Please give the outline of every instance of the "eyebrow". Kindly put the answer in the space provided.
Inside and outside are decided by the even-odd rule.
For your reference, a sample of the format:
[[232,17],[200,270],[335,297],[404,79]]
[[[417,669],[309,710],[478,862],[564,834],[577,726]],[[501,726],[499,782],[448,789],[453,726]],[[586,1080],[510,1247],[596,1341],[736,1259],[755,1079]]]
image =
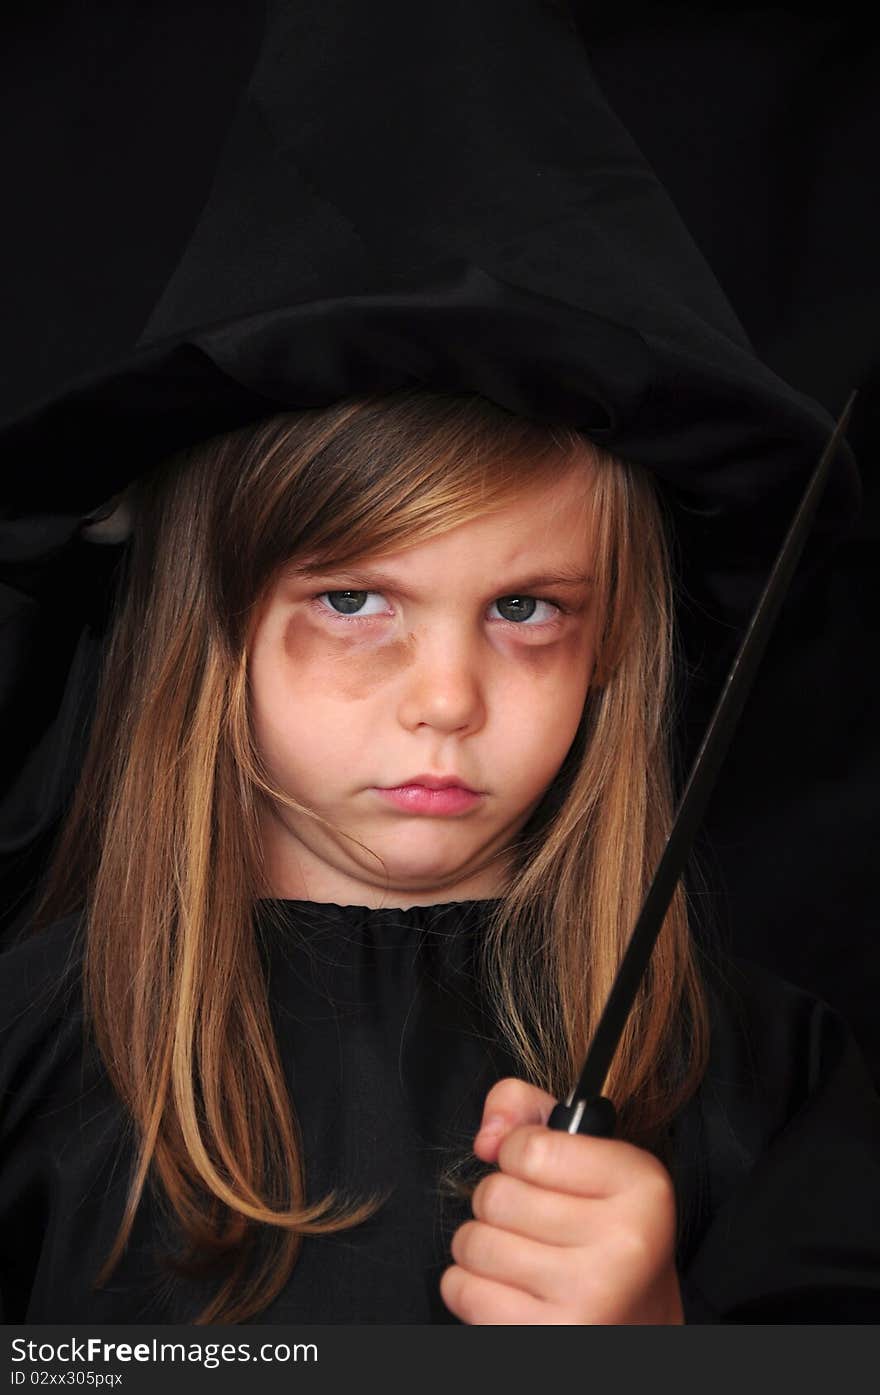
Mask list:
[[[360,587],[388,587],[406,596],[410,594],[397,577],[371,567],[354,568],[345,566],[337,568],[331,567],[305,567],[297,569],[295,575],[300,579],[312,579],[327,576]],[[580,588],[595,585],[595,578],[579,569],[560,567],[554,570],[518,578],[500,589],[497,594],[528,593],[532,590],[548,587]]]

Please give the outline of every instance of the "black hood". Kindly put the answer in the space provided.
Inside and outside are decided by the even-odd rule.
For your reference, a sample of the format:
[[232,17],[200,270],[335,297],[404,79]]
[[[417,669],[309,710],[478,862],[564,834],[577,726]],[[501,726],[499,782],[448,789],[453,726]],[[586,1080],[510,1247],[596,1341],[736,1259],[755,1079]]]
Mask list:
[[[680,567],[680,608],[730,642],[751,611],[809,475],[834,425],[824,408],[783,381],[760,361],[662,186],[598,90],[582,42],[554,8],[534,0],[432,0],[417,7],[399,0],[321,5],[309,0],[279,0],[265,12],[262,38],[241,89],[201,213],[190,228],[137,341],[92,372],[18,408],[0,427],[4,482],[0,523],[1,702],[5,729],[18,734],[5,759],[0,841],[8,906],[33,880],[81,759],[100,650],[108,582],[119,547],[99,548],[79,535],[82,524],[144,470],[183,446],[281,409],[321,405],[352,394],[414,385],[480,393],[516,413],[577,427],[607,448],[654,471],[670,504]],[[859,477],[847,448],[838,455],[806,560],[814,565],[856,509]]]

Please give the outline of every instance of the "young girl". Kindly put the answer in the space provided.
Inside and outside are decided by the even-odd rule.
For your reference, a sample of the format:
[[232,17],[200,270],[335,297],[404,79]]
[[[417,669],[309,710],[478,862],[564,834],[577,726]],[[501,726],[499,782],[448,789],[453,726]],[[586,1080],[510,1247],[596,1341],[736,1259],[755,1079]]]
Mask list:
[[672,1324],[687,1321],[874,1321],[880,1314],[877,1244],[864,1220],[880,1179],[880,1106],[842,1019],[798,989],[726,959],[689,931],[685,891],[676,893],[604,1090],[619,1112],[614,1139],[568,1136],[543,1126],[576,1077],[667,833],[673,810],[675,676],[672,584],[664,510],[647,471],[614,458],[571,429],[542,427],[478,397],[412,389],[277,415],[197,445],[139,480],[120,506],[132,532],[86,760],[30,933],[4,956],[0,1076],[4,1102],[0,1159],[1,1288],[7,1321]]

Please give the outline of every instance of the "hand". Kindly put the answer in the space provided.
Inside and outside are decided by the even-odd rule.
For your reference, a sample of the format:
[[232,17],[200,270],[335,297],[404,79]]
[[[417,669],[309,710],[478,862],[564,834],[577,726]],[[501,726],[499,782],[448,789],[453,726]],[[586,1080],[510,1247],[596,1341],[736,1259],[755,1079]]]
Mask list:
[[684,1318],[674,1258],[676,1219],[674,1188],[668,1172],[651,1153],[620,1140],[568,1134],[544,1127],[556,1101],[547,1093],[523,1081],[509,1077],[498,1082],[487,1094],[481,1128],[473,1150],[484,1162],[497,1162],[501,1170],[481,1180],[472,1196],[474,1219],[459,1226],[450,1250],[455,1262],[441,1275],[440,1294],[447,1307],[467,1324],[683,1324]]

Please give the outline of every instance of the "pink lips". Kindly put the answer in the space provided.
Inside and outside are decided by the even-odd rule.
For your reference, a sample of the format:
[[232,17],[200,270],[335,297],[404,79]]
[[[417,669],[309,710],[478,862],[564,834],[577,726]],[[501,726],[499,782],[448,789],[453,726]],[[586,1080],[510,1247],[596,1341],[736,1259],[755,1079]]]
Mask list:
[[432,815],[450,815],[464,812],[474,806],[482,797],[480,793],[458,783],[454,777],[438,778],[427,776],[420,776],[404,785],[391,788],[377,788],[376,792],[386,801],[407,812]]

